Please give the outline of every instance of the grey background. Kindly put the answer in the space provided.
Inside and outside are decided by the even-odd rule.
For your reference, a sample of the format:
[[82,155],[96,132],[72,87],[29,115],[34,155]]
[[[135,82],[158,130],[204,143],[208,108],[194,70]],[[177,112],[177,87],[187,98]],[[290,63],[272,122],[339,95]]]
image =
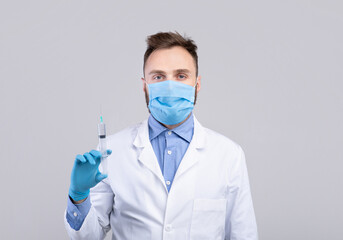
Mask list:
[[240,144],[246,155],[260,239],[265,240],[302,239],[342,239],[343,208],[342,173],[343,114],[342,81],[343,5],[341,1],[220,1],[63,1],[2,1],[0,5],[0,115],[0,152],[1,166],[0,239],[68,239],[63,223],[63,213],[66,206],[71,168],[76,154],[83,153],[97,147],[96,127],[102,101],[104,118],[109,133],[113,133],[148,117],[141,83],[143,56],[146,47],[145,36],[161,31],[178,31],[194,39],[199,48],[199,73],[202,77],[202,86],[195,109],[196,116],[203,125],[221,133]]

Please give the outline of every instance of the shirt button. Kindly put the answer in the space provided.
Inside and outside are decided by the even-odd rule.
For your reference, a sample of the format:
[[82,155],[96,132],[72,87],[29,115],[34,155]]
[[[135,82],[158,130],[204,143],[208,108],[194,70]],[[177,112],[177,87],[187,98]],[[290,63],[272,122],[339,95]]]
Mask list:
[[75,212],[73,214],[76,218],[78,214]]
[[170,151],[169,149],[167,153],[170,155],[172,153],[171,149]]
[[171,131],[168,131],[168,135],[171,135]]
[[166,184],[169,185],[172,183],[170,181],[166,181]]
[[169,232],[172,230],[172,225],[171,224],[167,224],[165,227],[165,229],[168,233]]

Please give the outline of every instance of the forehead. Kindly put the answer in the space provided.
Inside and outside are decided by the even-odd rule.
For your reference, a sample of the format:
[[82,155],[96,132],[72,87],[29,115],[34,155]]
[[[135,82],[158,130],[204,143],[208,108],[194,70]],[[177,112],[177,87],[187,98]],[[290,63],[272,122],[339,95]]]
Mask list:
[[194,60],[192,56],[187,50],[182,47],[178,46],[176,46],[171,48],[165,49],[160,49],[153,51],[149,57],[148,58],[145,65],[145,72],[148,72],[153,69],[158,69],[166,71],[170,71],[176,69],[188,69],[193,72],[194,71],[195,73],[195,64]]

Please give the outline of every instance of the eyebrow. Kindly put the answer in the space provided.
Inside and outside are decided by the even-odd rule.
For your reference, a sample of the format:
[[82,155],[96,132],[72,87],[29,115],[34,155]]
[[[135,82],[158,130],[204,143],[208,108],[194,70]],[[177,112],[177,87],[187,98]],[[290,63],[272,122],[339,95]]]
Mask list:
[[[185,73],[191,74],[191,71],[187,69],[177,69],[173,71],[175,75],[175,73],[182,73],[180,72]],[[151,71],[150,71],[148,75],[157,74],[166,74],[166,72],[161,70],[153,70]]]

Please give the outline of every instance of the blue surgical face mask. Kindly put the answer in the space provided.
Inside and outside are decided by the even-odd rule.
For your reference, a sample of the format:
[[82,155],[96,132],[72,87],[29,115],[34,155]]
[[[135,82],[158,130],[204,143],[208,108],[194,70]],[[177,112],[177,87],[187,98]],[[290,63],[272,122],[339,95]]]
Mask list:
[[167,125],[172,125],[177,124],[185,120],[192,110],[194,106],[195,90],[196,83],[194,87],[186,84],[171,80],[165,80],[165,81],[149,84],[148,83],[149,97],[149,102],[148,107],[151,113],[156,120]]

